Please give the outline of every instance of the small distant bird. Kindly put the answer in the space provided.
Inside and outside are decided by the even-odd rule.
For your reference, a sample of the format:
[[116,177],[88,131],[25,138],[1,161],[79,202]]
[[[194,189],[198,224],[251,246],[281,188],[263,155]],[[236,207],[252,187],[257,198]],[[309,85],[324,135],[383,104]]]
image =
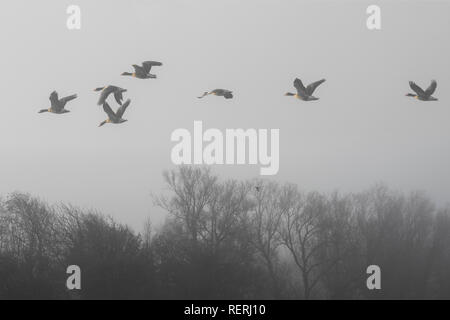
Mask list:
[[211,95],[222,96],[226,99],[230,99],[233,98],[233,94],[232,91],[224,89],[216,89],[209,92],[204,92],[204,94],[202,96],[198,97],[200,99],[208,95]]
[[435,91],[437,87],[437,82],[434,80],[432,80],[430,85],[425,91],[414,82],[412,81],[409,82],[410,87],[416,94],[409,93],[405,96],[413,97],[419,100],[424,101],[437,101],[438,99],[432,96]]
[[51,103],[51,107],[47,109],[43,109],[39,111],[39,113],[48,112],[54,113],[57,114],[61,114],[70,112],[69,110],[65,109],[65,107],[66,103],[77,98],[76,94],[72,95],[59,99],[58,97],[58,93],[55,91],[53,91],[50,96],[49,98]]
[[154,79],[158,77],[154,74],[150,74],[151,68],[154,66],[162,66],[162,62],[152,61],[146,61],[142,63],[142,66],[136,65],[137,64],[132,65],[135,71],[134,73],[126,72],[124,72],[120,75],[126,76],[130,76],[141,79]]
[[96,104],[101,105],[103,105],[110,94],[114,94],[115,99],[119,105],[122,105],[123,96],[122,93],[127,91],[127,89],[124,89],[116,86],[110,85],[107,86],[94,89],[94,91],[101,91],[100,97],[98,103]]
[[103,105],[104,112],[108,115],[108,119],[100,123],[99,126],[100,127],[107,123],[111,123],[118,124],[128,121],[128,120],[122,118],[125,111],[130,104],[131,100],[129,99],[125,101],[122,106],[118,108],[117,112],[115,114],[114,112],[108,104],[106,101]]
[[255,186],[255,190],[258,192],[262,191],[261,190],[261,187],[259,186]]
[[308,101],[319,100],[319,98],[313,96],[313,94],[316,88],[327,80],[323,79],[312,83],[305,88],[301,80],[297,78],[296,77],[293,84],[297,91],[297,94],[291,93],[289,92],[284,95],[287,96],[293,96],[299,99],[304,101]]

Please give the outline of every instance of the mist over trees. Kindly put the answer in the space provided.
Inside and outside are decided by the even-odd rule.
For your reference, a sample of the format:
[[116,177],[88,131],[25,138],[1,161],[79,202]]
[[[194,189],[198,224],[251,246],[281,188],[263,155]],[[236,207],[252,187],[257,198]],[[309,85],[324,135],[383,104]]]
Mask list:
[[[164,173],[166,186],[164,194],[154,196],[155,204],[168,211],[163,226],[155,227],[149,219],[138,233],[100,213],[62,204],[53,206],[28,194],[11,193],[0,200],[0,299],[420,299],[450,299],[450,209],[436,207],[426,195],[417,192],[406,195],[379,185],[356,194],[305,192],[293,184],[280,184],[264,180],[241,181],[220,179],[205,167],[181,167]],[[69,291],[66,287],[66,267],[77,264],[82,269],[82,289]],[[381,267],[382,290],[368,290],[366,286],[366,268],[373,264]]]

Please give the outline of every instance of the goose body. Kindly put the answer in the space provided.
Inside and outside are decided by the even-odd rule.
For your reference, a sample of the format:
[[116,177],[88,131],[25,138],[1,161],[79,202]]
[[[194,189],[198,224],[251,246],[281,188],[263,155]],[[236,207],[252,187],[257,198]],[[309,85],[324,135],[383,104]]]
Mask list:
[[125,101],[122,106],[120,106],[116,112],[114,112],[106,101],[103,105],[104,112],[108,115],[108,119],[104,121],[99,124],[99,127],[102,126],[107,123],[119,124],[127,121],[129,120],[123,119],[123,115],[127,108],[130,104],[131,100],[129,99]]
[[432,80],[430,85],[425,91],[414,82],[412,81],[409,82],[410,87],[415,93],[416,94],[409,93],[405,95],[411,97],[412,97],[421,101],[437,101],[438,99],[432,96],[434,93],[437,87],[437,82],[434,80]]
[[198,97],[200,99],[208,95],[211,95],[222,96],[226,99],[230,99],[233,98],[233,94],[232,91],[224,89],[215,89],[209,92],[204,92],[204,94],[202,96]]
[[158,77],[150,72],[153,66],[162,66],[162,63],[157,61],[144,61],[141,66],[137,65],[136,64],[132,65],[135,71],[133,73],[127,72],[123,72],[122,75],[125,76],[131,76],[140,79],[154,79]]
[[97,104],[99,105],[103,105],[110,94],[113,94],[116,101],[119,105],[122,105],[123,95],[123,93],[127,91],[127,89],[124,89],[116,86],[110,85],[107,86],[94,89],[94,91],[101,91],[100,97]]
[[61,114],[70,112],[69,110],[65,109],[66,104],[70,101],[75,99],[78,96],[76,94],[72,95],[59,99],[58,97],[58,93],[54,90],[50,95],[49,99],[50,99],[51,104],[50,108],[46,109],[42,109],[38,112],[41,113],[48,112],[57,114]]
[[302,82],[299,78],[296,78],[293,84],[297,91],[297,93],[291,93],[289,92],[284,95],[289,96],[294,96],[294,97],[304,101],[311,101],[318,100],[320,99],[314,96],[313,95],[313,94],[317,87],[326,81],[325,79],[322,79],[318,81],[312,83],[305,87]]

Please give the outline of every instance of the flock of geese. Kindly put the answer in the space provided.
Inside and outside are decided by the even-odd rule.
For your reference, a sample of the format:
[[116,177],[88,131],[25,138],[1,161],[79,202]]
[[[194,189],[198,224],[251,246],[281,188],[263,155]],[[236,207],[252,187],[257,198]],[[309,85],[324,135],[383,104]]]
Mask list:
[[[123,103],[123,93],[127,92],[127,89],[112,85],[107,85],[109,86],[100,87],[93,90],[101,93],[97,104],[103,106],[103,110],[107,114],[108,118],[100,123],[99,126],[100,127],[107,123],[119,124],[128,121],[122,117],[132,100],[128,99]],[[136,64],[132,65],[134,69],[134,72],[123,72],[121,76],[129,76],[140,79],[157,79],[156,75],[150,73],[153,66],[162,66],[162,63],[157,61],[144,61],[141,66]],[[62,114],[70,112],[65,107],[68,102],[77,98],[76,94],[59,99],[57,91],[53,91],[50,96],[50,108],[40,110],[39,113],[49,112],[56,114]],[[113,95],[115,100],[120,106],[115,113],[106,100],[111,95]]]
[[[107,86],[94,89],[94,91],[101,92],[97,105],[103,106],[103,111],[107,114],[108,118],[100,123],[99,127],[107,123],[118,124],[128,121],[122,117],[132,100],[128,99],[123,103],[123,93],[127,92],[127,89],[111,85]],[[309,101],[320,100],[313,95],[316,89],[327,80],[322,79],[312,83],[305,87],[300,79],[296,78],[293,83],[296,93],[287,92],[285,96],[291,96],[304,101]],[[62,114],[71,112],[65,108],[67,103],[77,98],[76,94],[65,97],[60,99],[57,92],[53,91],[50,95],[50,108],[40,110],[39,113],[49,112],[56,114]],[[141,66],[133,64],[134,72],[123,72],[121,76],[130,76],[139,79],[157,79],[156,75],[150,73],[152,68],[156,66],[162,66],[162,63],[157,61],[144,61]],[[422,101],[438,101],[433,95],[437,87],[437,82],[433,79],[428,88],[424,90],[411,80],[408,85],[416,93],[409,93],[405,95]],[[214,95],[223,97],[226,99],[233,99],[233,92],[226,89],[213,89],[215,90],[205,92],[198,98],[201,99],[208,95]],[[106,100],[112,94],[119,107],[115,113]]]

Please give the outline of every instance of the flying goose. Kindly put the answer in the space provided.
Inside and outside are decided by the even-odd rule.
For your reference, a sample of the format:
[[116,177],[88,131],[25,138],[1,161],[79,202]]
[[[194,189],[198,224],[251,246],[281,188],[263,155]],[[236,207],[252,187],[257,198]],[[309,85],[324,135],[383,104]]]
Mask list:
[[39,113],[49,112],[57,114],[61,114],[70,112],[69,110],[65,109],[65,107],[66,103],[78,97],[77,96],[76,94],[72,95],[59,99],[58,97],[58,93],[54,90],[49,97],[51,104],[50,108],[40,110]]
[[128,121],[128,120],[122,118],[123,115],[125,111],[130,104],[131,100],[129,99],[125,101],[121,107],[120,106],[115,114],[106,101],[103,105],[104,112],[108,115],[108,119],[100,123],[99,126],[100,127],[107,123],[111,123],[118,124]]
[[208,95],[211,95],[222,96],[226,99],[230,99],[234,97],[233,96],[232,91],[231,91],[224,89],[215,89],[209,92],[204,92],[204,94],[202,96],[198,97],[200,99]]
[[424,101],[437,101],[438,99],[432,96],[435,91],[437,87],[437,82],[434,80],[432,80],[430,85],[425,91],[414,82],[412,81],[409,82],[410,87],[416,94],[409,93],[405,96],[413,97],[419,100]]
[[119,105],[122,105],[123,96],[122,93],[127,91],[127,89],[124,89],[116,86],[110,85],[107,86],[94,89],[94,91],[101,91],[100,97],[98,103],[96,104],[101,105],[103,105],[110,94],[114,94],[115,99]]
[[158,77],[154,74],[150,74],[151,68],[154,66],[162,66],[162,62],[152,61],[146,61],[142,63],[142,66],[136,65],[137,64],[132,65],[135,71],[134,73],[126,72],[124,72],[120,75],[127,76],[131,76],[140,79],[154,79]]
[[310,84],[305,88],[301,80],[297,78],[296,77],[293,84],[297,91],[297,94],[291,93],[289,92],[284,95],[289,96],[293,96],[301,100],[306,101],[310,101],[317,100],[320,98],[315,97],[312,95],[317,87],[326,81],[325,79],[320,80],[312,83]]

